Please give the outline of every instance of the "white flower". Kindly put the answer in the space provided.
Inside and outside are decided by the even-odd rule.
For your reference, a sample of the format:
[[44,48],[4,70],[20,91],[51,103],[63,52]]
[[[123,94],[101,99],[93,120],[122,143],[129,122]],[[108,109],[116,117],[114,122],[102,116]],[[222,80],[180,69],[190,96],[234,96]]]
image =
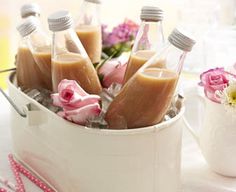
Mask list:
[[222,91],[217,91],[216,93],[216,97],[217,95],[220,99],[222,104],[224,104],[227,109],[228,110],[236,112],[236,80],[234,79],[232,79],[229,83],[229,85]]

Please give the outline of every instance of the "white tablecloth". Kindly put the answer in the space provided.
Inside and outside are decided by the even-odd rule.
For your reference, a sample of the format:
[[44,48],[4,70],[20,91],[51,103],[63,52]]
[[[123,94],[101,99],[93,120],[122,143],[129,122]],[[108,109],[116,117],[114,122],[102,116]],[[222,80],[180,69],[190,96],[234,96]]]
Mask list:
[[[186,192],[236,192],[236,178],[229,178],[218,175],[208,169],[208,167],[196,143],[192,137],[186,129],[184,129],[183,136],[182,162],[182,175],[183,191]],[[10,152],[11,154],[11,145],[10,122],[10,107],[11,107],[0,93],[0,175],[6,178],[15,183],[15,181],[10,168],[7,157]],[[26,179],[24,179],[25,184],[27,192],[34,192],[41,191],[36,188]],[[186,106],[188,111],[198,111],[199,106],[193,103],[188,103],[187,101]],[[193,114],[188,112],[189,116],[193,120],[196,127],[198,126],[198,118]],[[184,88],[194,83],[185,81],[184,84]],[[196,110],[192,110],[193,107]],[[235,164],[236,167],[236,161]]]

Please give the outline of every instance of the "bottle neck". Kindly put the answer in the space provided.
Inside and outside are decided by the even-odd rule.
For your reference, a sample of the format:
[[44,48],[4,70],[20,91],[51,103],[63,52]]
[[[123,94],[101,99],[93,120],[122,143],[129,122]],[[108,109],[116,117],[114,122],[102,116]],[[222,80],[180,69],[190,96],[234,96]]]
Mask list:
[[55,59],[58,55],[71,53],[75,54],[79,54],[82,56],[87,58],[88,56],[78,37],[73,28],[70,28],[65,30],[56,32],[53,33],[52,44],[52,58]]
[[26,41],[28,46],[32,52],[51,52],[51,43],[50,39],[44,32],[39,25],[34,31],[22,39],[24,39]]
[[89,25],[94,26],[101,25],[100,18],[100,4],[93,3],[85,1],[82,5],[80,11],[79,20],[78,18],[77,26],[82,25]]
[[160,51],[162,48],[164,44],[164,37],[162,25],[162,21],[157,21],[159,22],[153,21],[142,21],[138,32],[136,37],[135,42],[133,47],[132,52],[136,52],[140,50],[150,50],[156,52]]
[[184,51],[179,49],[171,44],[172,43],[167,42],[162,48],[161,52],[157,53],[144,64],[140,69],[140,71],[142,71],[148,68],[160,68],[160,63],[162,63],[162,69],[164,65],[164,68],[175,72],[179,75],[181,73],[183,66],[185,58],[186,58],[187,52]]
[[156,57],[161,57],[165,59],[166,64],[166,68],[174,71],[178,74],[180,74],[182,70],[184,62],[188,52],[185,51],[178,48],[172,44],[168,41],[163,48],[161,53]]

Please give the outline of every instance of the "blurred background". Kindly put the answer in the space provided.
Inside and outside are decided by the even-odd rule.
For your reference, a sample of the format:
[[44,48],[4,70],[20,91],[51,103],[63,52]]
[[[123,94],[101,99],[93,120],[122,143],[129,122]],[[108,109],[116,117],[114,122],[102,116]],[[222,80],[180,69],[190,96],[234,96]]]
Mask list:
[[[197,40],[197,44],[192,52],[187,59],[184,70],[190,73],[198,73],[208,68],[218,66],[223,66],[228,67],[232,65],[236,62],[236,0],[102,0],[103,4],[102,9],[102,23],[107,24],[111,28],[121,22],[126,18],[132,19],[138,23],[140,22],[139,18],[140,10],[143,5],[154,5],[163,9],[165,14],[163,24],[165,38],[171,31],[176,25],[192,32]],[[49,33],[47,25],[47,16],[53,12],[62,9],[68,9],[76,19],[77,14],[83,0],[59,0],[55,1],[41,0],[0,0],[0,70],[6,69],[14,66],[14,60],[18,44],[19,36],[16,27],[20,22],[20,7],[24,4],[34,2],[39,4],[42,12],[41,19],[45,29]],[[5,87],[6,74],[0,76],[0,86]]]

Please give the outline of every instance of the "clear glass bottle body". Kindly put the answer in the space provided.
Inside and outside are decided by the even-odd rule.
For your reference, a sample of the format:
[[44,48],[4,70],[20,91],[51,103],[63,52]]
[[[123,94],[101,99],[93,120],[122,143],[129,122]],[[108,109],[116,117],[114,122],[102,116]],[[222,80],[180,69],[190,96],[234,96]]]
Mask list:
[[[105,119],[108,123],[111,129],[129,128],[137,128],[149,126],[156,124],[161,122],[169,107],[172,99],[175,92],[176,87],[186,54],[187,53],[169,44],[167,44],[160,53],[156,54],[143,65],[129,80],[123,87],[120,92],[110,105],[106,114]],[[166,65],[162,68],[158,67],[164,61]]]
[[[124,82],[125,83],[133,76],[138,69],[152,57],[155,53],[160,52],[163,47],[164,43],[164,38],[162,26],[162,21],[142,21],[137,36],[136,36],[134,44],[129,60],[125,75]],[[161,64],[160,67],[164,67]]]
[[44,81],[45,81],[46,85],[45,89],[52,90],[52,83],[51,64],[51,41],[48,37],[42,30],[38,25],[36,29],[30,34],[25,38],[27,38],[27,42],[32,54],[35,61],[41,71],[42,72]]
[[52,61],[52,72],[53,88],[54,92],[57,92],[58,85],[62,79],[76,80],[85,91],[92,94],[99,94],[102,90],[100,82],[95,69],[88,56],[85,50],[76,34],[72,28],[62,31],[54,32],[53,35]]
[[102,44],[102,36],[100,18],[100,4],[85,1],[82,5],[80,10],[80,14],[75,28],[77,34],[87,53],[92,63],[99,63],[101,58]]
[[36,63],[30,50],[28,46],[27,39],[27,37],[26,37],[21,40],[18,48],[16,60],[16,72],[17,82],[18,86],[22,88],[22,90],[27,89],[39,89],[44,88],[47,86],[46,85],[43,74]]

